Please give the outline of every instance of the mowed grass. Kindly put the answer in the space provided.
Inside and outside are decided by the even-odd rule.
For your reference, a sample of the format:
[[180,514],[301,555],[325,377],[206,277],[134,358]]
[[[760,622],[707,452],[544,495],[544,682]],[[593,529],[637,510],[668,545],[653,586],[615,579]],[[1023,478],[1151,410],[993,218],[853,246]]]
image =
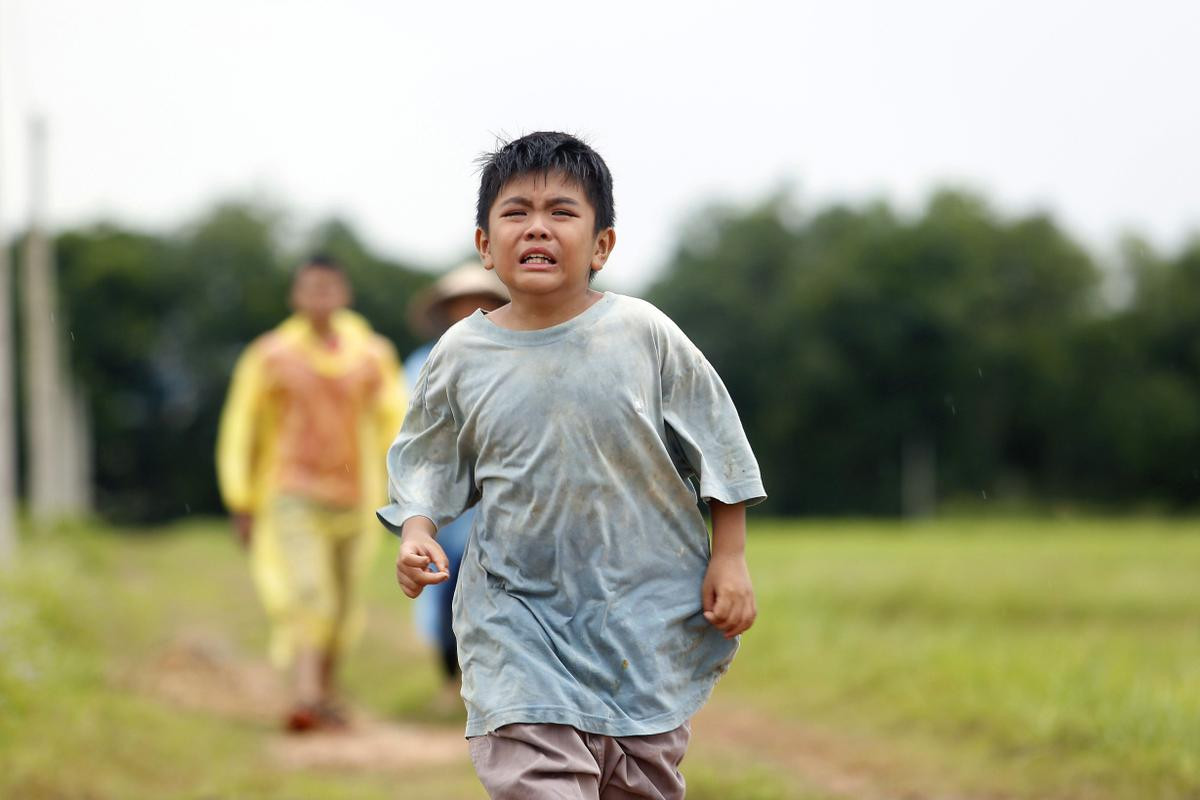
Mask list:
[[1200,798],[1200,526],[1195,521],[1132,520],[943,522],[924,525],[827,523],[761,524],[754,529],[751,562],[760,603],[759,623],[745,638],[744,653],[719,690],[772,717],[850,737],[883,774],[940,790],[987,796],[1110,798]]
[[[701,720],[685,767],[692,799],[802,800],[866,796],[1137,799],[1200,797],[1200,523],[1185,520],[943,520],[929,524],[753,521],[749,551],[761,616]],[[482,798],[466,758],[450,765],[396,770],[287,768],[267,756],[267,743],[278,738],[270,723],[167,702],[136,679],[181,637],[199,634],[225,642],[243,660],[261,659],[264,625],[240,554],[220,522],[197,522],[154,533],[122,533],[75,527],[26,540],[19,565],[0,577],[0,798]],[[436,711],[438,680],[432,656],[411,631],[411,608],[391,581],[391,543],[386,541],[368,585],[372,621],[345,674],[349,696],[384,719],[461,731],[461,717]]]

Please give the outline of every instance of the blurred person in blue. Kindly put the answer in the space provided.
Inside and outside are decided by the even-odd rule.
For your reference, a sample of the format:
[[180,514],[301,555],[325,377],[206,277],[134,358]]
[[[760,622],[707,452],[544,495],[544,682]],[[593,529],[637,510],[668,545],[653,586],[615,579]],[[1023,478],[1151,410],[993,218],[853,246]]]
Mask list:
[[[428,340],[404,360],[404,373],[409,387],[416,386],[421,372],[439,338],[449,327],[480,309],[486,312],[495,310],[509,301],[509,291],[493,272],[485,270],[476,258],[449,271],[425,291],[415,296],[409,304],[408,317],[410,329]],[[473,507],[438,531],[438,541],[447,555],[451,567],[450,580],[431,586],[416,599],[414,611],[418,630],[437,649],[446,689],[438,701],[441,709],[460,708],[458,697],[460,673],[456,639],[452,627],[452,603],[458,572],[475,513]]]

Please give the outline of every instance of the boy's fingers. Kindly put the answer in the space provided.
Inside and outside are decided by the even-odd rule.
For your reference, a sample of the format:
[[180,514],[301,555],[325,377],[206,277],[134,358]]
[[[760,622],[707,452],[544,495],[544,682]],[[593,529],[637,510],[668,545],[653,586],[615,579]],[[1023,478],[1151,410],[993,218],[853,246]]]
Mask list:
[[434,565],[438,573],[449,574],[449,564],[448,559],[440,547],[428,547],[421,551],[415,551],[406,553],[401,556],[401,561],[407,566],[427,570],[430,565]]
[[730,613],[733,609],[731,600],[727,594],[721,594],[717,596],[715,605],[712,608],[713,615],[719,626],[728,622],[730,618]]
[[425,569],[413,575],[417,584],[421,586],[440,583],[450,578],[448,572],[430,572]]
[[[396,570],[397,582],[408,597],[415,598],[420,594],[425,586],[443,582],[449,578],[449,564],[444,552],[437,546],[430,547],[423,544],[418,544],[411,550],[407,550],[403,545],[397,559]],[[436,565],[437,572],[429,571],[430,565]]]
[[404,563],[398,563],[397,568],[397,580],[406,581],[413,585],[426,585],[443,581],[449,578],[448,572],[437,572],[429,571],[428,565],[420,565]]
[[719,595],[716,600],[711,609],[704,612],[704,619],[706,619],[715,627],[722,631],[724,631],[730,617],[730,602],[725,595]]
[[410,552],[402,555],[400,560],[405,566],[423,568],[427,566],[430,562],[430,558],[426,555],[420,553]]
[[727,638],[731,638],[742,633],[750,628],[756,615],[752,598],[738,597],[730,600],[727,614],[723,620],[711,620],[715,626],[719,628]]
[[742,605],[742,620],[738,626],[740,629],[738,633],[749,630],[750,626],[754,624],[754,619],[758,614],[754,606],[754,597],[746,597]]
[[745,600],[739,602],[739,607],[735,615],[727,632],[730,637],[740,634],[748,628],[752,618],[749,605]]
[[741,622],[742,618],[742,610],[740,601],[736,599],[730,600],[724,623],[721,628],[726,637],[731,637],[736,634],[737,629]]
[[416,598],[423,590],[428,585],[439,583],[447,579],[447,576],[443,573],[422,573],[414,575],[410,573],[406,573],[403,578],[398,581],[403,592],[410,598]]
[[745,613],[743,616],[741,629],[737,633],[746,633],[758,618],[758,608],[755,606],[754,597],[750,597],[749,601],[746,604]]
[[397,582],[403,591],[411,597],[415,596],[411,593],[417,589],[416,585],[404,571],[397,570]]
[[728,638],[738,635],[751,627],[757,614],[753,593],[734,590],[719,592],[706,586],[703,593],[704,608],[703,615],[707,621],[719,630]]

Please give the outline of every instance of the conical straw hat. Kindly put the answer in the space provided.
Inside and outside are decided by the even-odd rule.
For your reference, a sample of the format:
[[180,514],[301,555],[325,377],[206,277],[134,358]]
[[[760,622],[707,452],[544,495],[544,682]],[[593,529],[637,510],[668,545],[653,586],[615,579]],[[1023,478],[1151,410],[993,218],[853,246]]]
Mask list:
[[460,265],[444,274],[432,285],[414,296],[408,305],[408,320],[411,328],[422,335],[431,338],[440,334],[448,326],[443,312],[445,301],[457,297],[481,294],[493,296],[505,302],[510,300],[509,292],[493,271],[484,269],[479,262],[473,260]]

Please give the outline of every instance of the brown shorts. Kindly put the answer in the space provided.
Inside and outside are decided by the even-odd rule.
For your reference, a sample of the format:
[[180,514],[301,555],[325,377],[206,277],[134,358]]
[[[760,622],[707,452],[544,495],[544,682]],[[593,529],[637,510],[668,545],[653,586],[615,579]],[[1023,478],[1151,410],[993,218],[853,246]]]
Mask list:
[[690,727],[687,723],[667,733],[644,736],[613,737],[583,732],[567,725],[518,723],[503,726],[492,732],[469,740],[470,755],[481,782],[493,800],[539,800],[546,798],[569,800],[621,800],[636,798],[659,800],[681,800],[685,793],[685,782],[678,769],[690,740]]

